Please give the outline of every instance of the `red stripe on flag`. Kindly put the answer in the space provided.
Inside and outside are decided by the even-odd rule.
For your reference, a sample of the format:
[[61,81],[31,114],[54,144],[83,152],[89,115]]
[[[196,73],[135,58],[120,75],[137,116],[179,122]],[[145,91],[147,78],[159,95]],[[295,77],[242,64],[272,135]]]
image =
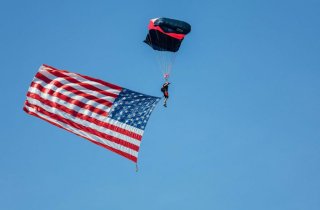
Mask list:
[[129,159],[130,160],[131,160],[136,163],[137,161],[137,157],[134,156],[119,150],[113,149],[115,148],[110,147],[107,145],[103,144],[99,142],[93,141],[85,137],[84,138],[92,142],[93,143],[105,148],[116,153]]
[[96,82],[111,88],[116,90],[120,91],[124,88],[122,88],[116,85],[109,83],[106,82],[101,80],[97,79],[87,76],[79,74],[78,75],[86,79]]

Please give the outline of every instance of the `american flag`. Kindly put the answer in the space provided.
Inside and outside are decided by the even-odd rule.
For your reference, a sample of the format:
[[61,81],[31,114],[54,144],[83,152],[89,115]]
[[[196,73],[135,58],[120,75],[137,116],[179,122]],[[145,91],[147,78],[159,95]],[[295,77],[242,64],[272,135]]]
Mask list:
[[142,137],[148,120],[152,112],[160,98],[143,94],[97,79],[88,76],[57,69],[47,65],[42,65],[33,80],[29,88],[24,106],[24,111],[31,115],[38,117],[50,123],[82,137],[98,145],[108,149],[137,163],[139,149]]

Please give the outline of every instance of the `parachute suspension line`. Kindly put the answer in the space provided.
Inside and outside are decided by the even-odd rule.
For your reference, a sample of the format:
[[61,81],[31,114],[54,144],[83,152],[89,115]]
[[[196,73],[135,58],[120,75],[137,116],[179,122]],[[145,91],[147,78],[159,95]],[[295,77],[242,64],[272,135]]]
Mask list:
[[[169,61],[170,56],[170,52],[165,52],[166,59],[165,57],[166,67],[165,68],[166,74],[169,74],[168,69],[169,71],[169,67],[170,59]],[[166,41],[164,42],[168,44],[166,45],[169,45],[168,41],[168,37],[166,35],[165,37]]]
[[[162,50],[158,51],[160,52],[155,52],[158,65],[158,68],[160,68],[160,71],[162,72],[162,76],[164,73],[164,69],[165,65],[164,61],[165,61],[164,55],[164,51]],[[158,33],[159,32],[155,32],[157,40],[160,40]],[[150,38],[151,40],[151,35]],[[149,34],[150,36],[150,33]]]
[[161,61],[161,65],[160,69],[161,67],[161,72],[164,77],[167,72],[166,67],[166,52],[162,50],[161,51],[160,53],[161,59],[160,63]]
[[[161,64],[162,66],[161,58],[159,54],[160,53],[158,53],[154,51],[152,52],[156,55],[154,56],[156,61],[155,68],[157,71],[160,66],[160,71],[162,68]],[[148,31],[148,38],[149,38],[151,43],[153,42],[152,37],[150,33],[150,31]],[[158,34],[156,33],[157,38],[158,38]]]
[[[169,61],[170,56],[170,52],[164,51],[164,70],[163,68],[164,73],[163,73],[165,81],[168,81],[170,72],[169,71],[170,59]],[[165,37],[165,41],[167,49],[169,46],[168,39],[166,35]]]
[[177,52],[173,52],[171,56],[170,61],[168,72],[168,75],[171,75],[173,65],[174,65],[177,55]]
[[138,172],[138,163],[136,163],[136,172]]
[[163,76],[165,74],[166,70],[166,56],[165,58],[166,54],[165,54],[166,52],[162,50],[155,56],[157,56],[159,60],[159,64],[160,70]]
[[175,57],[175,53],[171,52],[173,53],[169,52],[171,53],[168,52],[169,54],[167,58],[168,62],[166,72],[169,76],[171,73],[173,62],[172,63],[173,60],[174,55]]
[[[162,59],[161,57],[162,61],[161,61],[162,63],[162,68],[161,70],[163,75],[167,73],[167,52],[164,50],[161,51]],[[165,37],[165,43],[167,43],[167,37]]]

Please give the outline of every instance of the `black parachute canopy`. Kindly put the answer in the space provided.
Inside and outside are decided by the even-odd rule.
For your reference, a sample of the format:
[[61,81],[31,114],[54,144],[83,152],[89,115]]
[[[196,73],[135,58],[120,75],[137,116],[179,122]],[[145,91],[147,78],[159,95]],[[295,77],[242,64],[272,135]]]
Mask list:
[[144,42],[150,46],[155,50],[162,51],[167,51],[176,52],[178,51],[183,40],[186,34],[188,34],[191,30],[191,25],[183,21],[167,18],[156,18],[151,20],[150,19],[149,27],[148,25],[149,32]]

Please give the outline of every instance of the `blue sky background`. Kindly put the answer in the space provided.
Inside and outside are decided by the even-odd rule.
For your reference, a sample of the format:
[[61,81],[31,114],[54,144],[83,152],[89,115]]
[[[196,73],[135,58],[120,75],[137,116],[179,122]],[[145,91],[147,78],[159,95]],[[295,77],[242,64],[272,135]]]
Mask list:
[[[200,209],[239,210],[320,210],[320,9],[320,2],[316,0],[271,0],[267,1],[193,0],[184,1],[162,0],[123,1],[119,0],[81,1],[57,0],[53,1],[33,0],[28,1],[2,0],[0,4],[0,14],[1,104],[2,109],[0,152],[0,210],[41,210],[100,209],[125,210],[129,209],[152,210]],[[171,79],[172,83],[167,110],[159,104],[150,118],[139,153],[139,172],[135,173],[135,165],[126,159],[39,119],[25,114],[22,109],[28,87],[34,75],[42,63],[105,80],[139,92],[159,96],[162,76],[156,64],[155,55],[149,47],[142,42],[146,35],[148,19],[161,16],[184,20],[192,24],[192,31],[186,38],[177,56]]]

